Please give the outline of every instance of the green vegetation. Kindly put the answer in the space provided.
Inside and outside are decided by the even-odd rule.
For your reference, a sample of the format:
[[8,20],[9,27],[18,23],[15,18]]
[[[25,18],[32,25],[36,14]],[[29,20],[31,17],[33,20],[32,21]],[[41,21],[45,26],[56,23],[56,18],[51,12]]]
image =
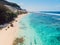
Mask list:
[[18,16],[15,14],[10,10],[6,7],[4,5],[0,4],[0,25],[8,23],[14,20],[14,18],[15,18]]
[[22,10],[17,11],[16,15],[17,14],[24,14],[28,13],[28,12],[22,9]]

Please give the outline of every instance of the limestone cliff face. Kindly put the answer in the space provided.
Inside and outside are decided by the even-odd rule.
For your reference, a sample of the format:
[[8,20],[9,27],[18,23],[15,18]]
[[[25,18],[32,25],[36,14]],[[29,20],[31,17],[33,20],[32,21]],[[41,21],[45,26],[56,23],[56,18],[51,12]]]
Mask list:
[[2,4],[9,8],[9,9],[13,11],[18,10],[22,10],[20,6],[15,3],[9,2],[5,0],[0,0],[0,4]]

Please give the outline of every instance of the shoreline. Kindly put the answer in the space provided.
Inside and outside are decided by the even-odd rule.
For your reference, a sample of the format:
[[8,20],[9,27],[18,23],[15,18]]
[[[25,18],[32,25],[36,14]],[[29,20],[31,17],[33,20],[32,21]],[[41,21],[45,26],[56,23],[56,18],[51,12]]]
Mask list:
[[[18,24],[20,22],[20,19],[23,17],[29,14],[28,12],[27,14],[21,14],[21,15],[18,15],[18,17],[17,18],[15,18],[15,20],[12,23],[13,24],[13,27],[10,26],[10,24],[7,25],[8,26],[2,29],[2,30],[0,29],[0,45],[13,45],[13,42],[17,36],[17,34],[19,29],[19,26],[18,25],[20,25]],[[6,29],[8,29],[6,30]],[[9,27],[9,28],[8,28]]]

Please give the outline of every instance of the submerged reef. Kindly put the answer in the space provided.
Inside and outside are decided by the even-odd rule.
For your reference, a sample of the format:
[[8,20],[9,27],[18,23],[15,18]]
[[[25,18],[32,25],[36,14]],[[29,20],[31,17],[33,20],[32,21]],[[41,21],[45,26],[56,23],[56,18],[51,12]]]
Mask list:
[[21,38],[16,38],[13,43],[13,45],[19,45],[17,44],[23,45],[24,40],[23,37]]

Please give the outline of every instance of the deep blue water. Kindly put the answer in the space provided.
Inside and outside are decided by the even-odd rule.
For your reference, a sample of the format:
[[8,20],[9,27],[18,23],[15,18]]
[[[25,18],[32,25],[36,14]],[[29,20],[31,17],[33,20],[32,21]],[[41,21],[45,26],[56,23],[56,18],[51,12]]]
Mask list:
[[46,13],[51,13],[60,14],[60,11],[40,11]]
[[[40,12],[40,13],[31,13],[21,19],[21,21],[19,23],[20,24],[20,30],[24,31],[22,32],[22,35],[21,35],[21,33],[18,34],[19,37],[23,35],[25,37],[25,42],[24,42],[24,45],[60,45],[60,16],[59,13],[57,14],[55,12],[53,12],[54,14],[50,14],[51,12],[48,14],[48,11],[46,15],[46,12],[43,12],[42,13]],[[20,31],[19,32],[20,32]]]

